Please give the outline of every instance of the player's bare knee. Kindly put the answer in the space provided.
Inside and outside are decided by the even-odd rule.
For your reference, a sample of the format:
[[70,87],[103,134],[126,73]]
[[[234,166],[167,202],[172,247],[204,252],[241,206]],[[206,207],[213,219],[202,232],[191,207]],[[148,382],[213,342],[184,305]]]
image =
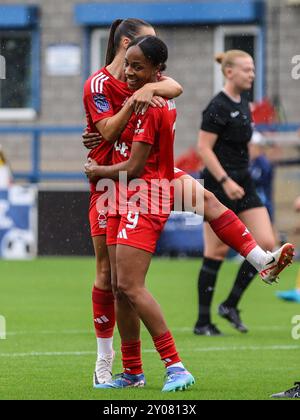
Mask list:
[[267,251],[272,251],[274,250],[276,245],[275,240],[276,239],[270,238],[260,238],[262,239],[257,241],[258,245],[264,250]]
[[98,267],[97,272],[97,277],[102,278],[105,280],[107,279],[110,283],[111,281],[111,272],[110,267],[106,266],[100,266],[102,267]]
[[127,283],[129,282],[125,280],[123,281],[122,278],[118,279],[118,288],[117,286],[118,293],[122,294],[124,296],[133,304],[135,303],[137,296],[138,298],[139,290],[134,285],[130,284]]
[[111,290],[112,288],[112,283],[110,266],[108,266],[104,265],[104,266],[97,267],[96,280],[95,284],[97,288],[101,289],[102,290]]
[[228,250],[228,248],[218,247],[213,248],[215,249],[207,249],[205,252],[205,258],[222,261],[224,261],[226,257]]
[[206,215],[214,213],[216,210],[220,210],[221,206],[222,208],[223,206],[219,201],[214,194],[208,191],[205,191],[204,199],[205,211]]
[[118,302],[120,303],[126,299],[126,297],[120,290],[117,286],[116,284],[114,287],[113,285],[113,293],[115,298],[118,304]]

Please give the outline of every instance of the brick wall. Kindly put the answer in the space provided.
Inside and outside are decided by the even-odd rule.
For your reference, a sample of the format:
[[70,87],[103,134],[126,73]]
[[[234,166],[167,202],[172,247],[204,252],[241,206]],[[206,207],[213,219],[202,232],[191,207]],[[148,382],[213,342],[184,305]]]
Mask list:
[[269,0],[268,6],[267,35],[267,55],[268,59],[267,84],[268,95],[272,98],[278,92],[282,106],[289,122],[300,122],[300,117],[299,106],[298,106],[300,91],[300,81],[293,80],[291,73],[293,66],[291,62],[294,55],[300,55],[300,47],[299,43],[300,35],[300,6],[287,6],[285,1],[281,0]]

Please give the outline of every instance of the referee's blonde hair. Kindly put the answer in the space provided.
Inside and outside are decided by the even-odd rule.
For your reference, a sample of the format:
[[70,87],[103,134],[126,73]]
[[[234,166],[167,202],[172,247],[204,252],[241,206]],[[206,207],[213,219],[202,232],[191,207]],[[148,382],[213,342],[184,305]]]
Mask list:
[[252,59],[251,55],[244,51],[240,50],[228,50],[227,52],[219,53],[215,55],[215,59],[217,63],[221,64],[223,73],[226,77],[226,69],[229,67],[233,67],[236,63],[236,59],[239,58],[250,58]]

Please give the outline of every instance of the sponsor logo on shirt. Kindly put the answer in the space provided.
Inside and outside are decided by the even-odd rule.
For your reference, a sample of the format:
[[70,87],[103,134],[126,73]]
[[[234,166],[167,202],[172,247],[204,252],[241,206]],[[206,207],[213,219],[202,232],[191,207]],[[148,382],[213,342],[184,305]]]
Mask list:
[[135,131],[135,135],[143,134],[145,130],[143,129],[141,129],[142,122],[139,118],[137,125],[137,129]]
[[110,109],[110,105],[108,101],[104,95],[102,94],[95,94],[93,97],[94,101],[99,113],[101,113],[108,112]]
[[232,113],[230,114],[232,118],[237,118],[240,114],[240,112],[238,111],[234,112],[230,112]]

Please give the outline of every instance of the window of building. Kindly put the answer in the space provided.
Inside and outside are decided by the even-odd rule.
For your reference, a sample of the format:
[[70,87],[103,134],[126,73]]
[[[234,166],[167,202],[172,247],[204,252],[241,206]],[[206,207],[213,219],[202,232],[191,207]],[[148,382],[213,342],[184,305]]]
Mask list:
[[[215,34],[215,53],[226,51],[232,49],[239,49],[248,52],[254,59],[256,67],[256,79],[252,90],[246,94],[250,101],[259,101],[264,97],[263,80],[263,39],[262,28],[255,26],[223,26],[217,28]],[[222,89],[224,81],[222,73],[220,70],[220,66],[216,64],[215,69],[215,93]]]
[[34,82],[32,65],[33,47],[32,32],[27,30],[21,31],[5,30],[7,31],[0,31],[0,54],[5,58],[6,72],[6,78],[0,82],[0,119],[31,119],[35,117],[36,111],[33,106]]
[[109,29],[96,29],[92,32],[91,41],[91,63],[90,74],[94,73],[105,65],[106,52],[109,36]]
[[5,58],[6,64],[6,73],[7,77],[5,81],[1,83],[0,90],[0,108],[26,108],[30,107],[31,93],[30,67],[31,45],[31,40],[30,33],[23,32],[18,34],[13,34],[0,32],[0,49],[2,54]]

